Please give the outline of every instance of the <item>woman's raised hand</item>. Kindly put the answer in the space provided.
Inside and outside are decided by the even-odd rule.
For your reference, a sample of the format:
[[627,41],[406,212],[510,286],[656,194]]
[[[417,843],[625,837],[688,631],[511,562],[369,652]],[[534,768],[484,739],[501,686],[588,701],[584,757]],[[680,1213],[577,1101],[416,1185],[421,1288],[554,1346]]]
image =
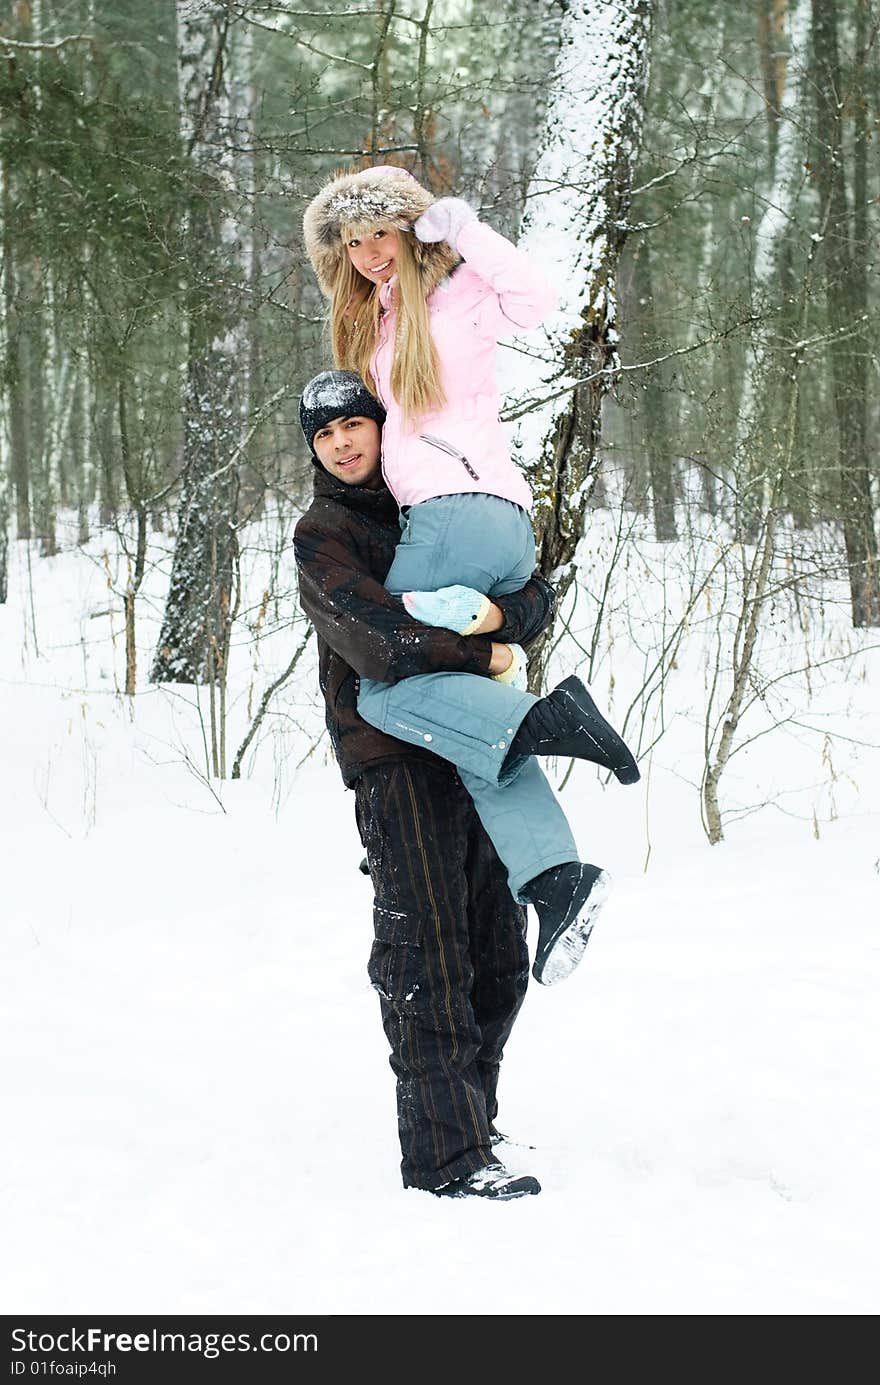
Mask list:
[[413,228],[416,236],[420,241],[430,243],[445,241],[456,250],[459,233],[467,223],[476,219],[476,214],[468,204],[462,199],[447,197],[434,202],[416,221]]

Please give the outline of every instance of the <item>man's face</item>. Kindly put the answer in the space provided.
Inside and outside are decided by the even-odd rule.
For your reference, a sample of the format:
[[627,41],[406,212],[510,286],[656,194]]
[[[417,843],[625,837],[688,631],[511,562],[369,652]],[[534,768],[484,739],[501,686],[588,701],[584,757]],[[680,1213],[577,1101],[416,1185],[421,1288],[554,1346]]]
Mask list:
[[382,485],[380,462],[380,428],[374,419],[357,416],[335,418],[317,430],[313,439],[314,451],[323,468],[346,484],[376,489]]

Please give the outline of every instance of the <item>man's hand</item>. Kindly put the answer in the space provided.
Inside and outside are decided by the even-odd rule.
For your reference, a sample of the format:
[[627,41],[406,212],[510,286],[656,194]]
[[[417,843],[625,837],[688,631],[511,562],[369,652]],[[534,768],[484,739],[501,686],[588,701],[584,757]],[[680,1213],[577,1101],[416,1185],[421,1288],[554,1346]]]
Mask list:
[[489,673],[494,680],[512,686],[520,691],[528,691],[528,680],[527,657],[522,647],[516,644],[505,644],[493,642]]
[[514,659],[513,649],[505,643],[493,642],[491,648],[491,658],[489,668],[489,673],[493,678],[503,674],[511,669]]

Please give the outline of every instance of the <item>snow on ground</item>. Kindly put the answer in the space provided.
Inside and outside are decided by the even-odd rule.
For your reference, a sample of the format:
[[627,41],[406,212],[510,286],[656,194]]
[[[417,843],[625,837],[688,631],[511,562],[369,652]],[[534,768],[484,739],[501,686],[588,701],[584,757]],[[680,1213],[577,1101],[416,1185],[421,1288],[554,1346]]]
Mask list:
[[[321,717],[311,700],[312,663],[282,703],[286,717],[253,760],[251,778],[208,787],[201,776],[201,734],[187,692],[143,688],[131,704],[115,691],[125,651],[110,641],[101,543],[32,564],[39,658],[34,651],[24,545],[16,545],[9,605],[0,609],[0,698],[3,710],[2,1045],[7,1133],[0,1172],[4,1231],[0,1291],[7,1312],[571,1314],[863,1314],[877,1312],[880,1227],[877,1186],[880,785],[876,757],[840,738],[829,755],[787,727],[755,743],[732,770],[729,790],[741,804],[771,803],[731,825],[726,843],[710,849],[700,829],[694,779],[702,673],[683,659],[675,703],[683,714],[654,752],[647,784],[624,790],[579,765],[560,792],[585,856],[610,868],[617,886],[578,972],[557,990],[532,987],[505,1059],[500,1126],[536,1149],[504,1156],[542,1178],[542,1196],[506,1204],[443,1201],[399,1187],[393,1087],[376,1001],[364,974],[371,930],[369,882],[361,875],[352,803],[318,739]],[[851,669],[844,702],[828,689],[822,714],[835,729],[862,740],[877,696]],[[162,602],[149,589],[142,600],[143,669]],[[232,748],[247,724],[244,697],[233,698]],[[235,676],[239,693],[250,677],[250,651],[241,648]],[[627,661],[617,634],[615,676]]]

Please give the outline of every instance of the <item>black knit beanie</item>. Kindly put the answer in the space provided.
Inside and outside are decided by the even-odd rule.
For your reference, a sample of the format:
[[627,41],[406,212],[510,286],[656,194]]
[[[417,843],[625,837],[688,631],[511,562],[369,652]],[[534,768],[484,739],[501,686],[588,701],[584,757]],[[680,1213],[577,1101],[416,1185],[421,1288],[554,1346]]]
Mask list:
[[314,457],[313,441],[316,432],[331,420],[338,418],[365,417],[374,419],[381,429],[387,414],[379,402],[368,390],[360,376],[350,371],[336,369],[322,372],[309,381],[303,391],[300,403],[300,422],[307,443]]

